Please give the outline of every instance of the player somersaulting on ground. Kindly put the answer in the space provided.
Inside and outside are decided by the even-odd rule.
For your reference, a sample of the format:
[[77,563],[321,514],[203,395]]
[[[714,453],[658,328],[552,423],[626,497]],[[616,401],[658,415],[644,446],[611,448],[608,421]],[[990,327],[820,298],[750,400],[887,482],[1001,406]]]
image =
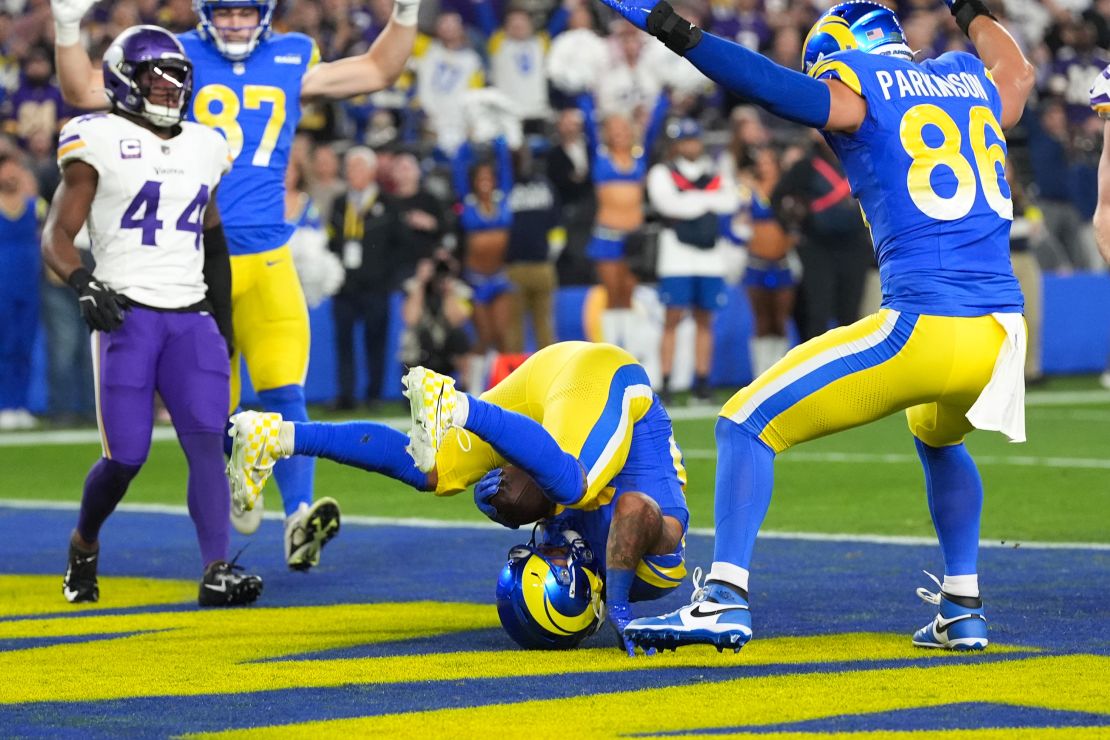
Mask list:
[[[562,544],[560,533],[567,528],[581,535],[594,554],[598,572],[604,576],[608,618],[620,631],[630,618],[629,602],[661,597],[685,576],[683,537],[689,522],[684,492],[686,473],[666,411],[652,391],[645,369],[627,352],[612,345],[565,341],[538,351],[500,383],[477,398],[455,391],[453,380],[418,366],[404,377],[414,420],[410,436],[374,421],[335,424],[283,422],[279,415],[244,412],[233,418],[233,495],[250,498],[259,494],[274,461],[294,454],[322,457],[392,477],[417,489],[451,496],[478,482],[474,493],[480,509],[496,521],[504,523],[488,501],[497,491],[502,468],[509,462],[528,473],[557,507],[557,515],[545,522],[545,532],[565,547],[573,546],[574,537]],[[553,646],[542,636],[557,632],[549,624],[545,630],[542,603],[530,613],[516,616],[518,631],[533,635],[531,647]],[[593,619],[575,628],[583,631]]]
[[[43,260],[77,292],[83,316],[92,330],[97,408],[103,455],[86,477],[77,527],[71,537],[63,594],[71,602],[98,601],[97,569],[99,531],[144,463],[150,450],[155,390],[162,396],[189,464],[188,501],[205,568],[199,591],[200,605],[249,604],[261,594],[262,580],[228,563],[230,497],[224,467],[222,438],[229,395],[231,335],[231,276],[227,248],[213,195],[232,162],[225,140],[209,128],[181,121],[192,87],[192,68],[179,41],[169,32],[155,26],[138,26],[121,33],[104,54],[104,76],[113,112],[83,116],[68,123],[60,134],[58,158],[63,178],[48,215],[43,237]],[[87,220],[96,263],[95,274],[83,268],[73,240]]]
[[962,440],[974,428],[1001,430],[1014,441],[1024,441],[1024,327],[1022,294],[1010,266],[1008,238],[1013,209],[1004,175],[1006,145],[1002,130],[1018,122],[1033,81],[1033,70],[1012,38],[990,15],[982,0],[958,0],[948,5],[981,56],[953,52],[915,65],[896,16],[886,7],[870,2],[843,3],[823,13],[803,44],[805,76],[688,24],[666,2],[603,0],[636,25],[650,32],[721,85],[782,117],[821,129],[842,163],[871,228],[883,286],[884,308],[854,325],[833,330],[798,347],[726,403],[717,421],[716,540],[712,570],[690,605],[668,615],[632,621],[624,634],[638,646],[675,647],[699,642],[738,649],[752,637],[747,587],[752,548],[771,499],[774,457],[796,444],[905,410],[925,472],[929,506],[942,549],[946,574],[938,594],[919,589],[921,596],[940,608],[934,620],[914,634],[913,643],[923,647],[982,649],[987,645],[987,628],[976,575],[982,499],[982,480]]
[[[284,219],[284,176],[303,98],[344,98],[385,89],[401,74],[414,43],[419,0],[397,0],[391,20],[367,53],[321,64],[315,41],[299,33],[273,33],[271,26],[277,0],[193,0],[200,21],[197,29],[178,36],[194,65],[195,92],[186,117],[220,131],[228,141],[235,164],[220,188],[219,203],[231,256],[233,320],[237,354],[232,359],[232,410],[239,404],[239,352],[243,355],[262,407],[291,419],[308,420],[303,387],[308,363],[309,329],[307,309],[287,243],[295,228]],[[328,497],[313,502],[314,461],[305,457],[283,460],[275,471],[286,514],[285,551],[288,567],[305,570],[318,563],[321,547],[339,530],[339,505]],[[55,47],[59,81],[68,104],[90,111],[105,107],[103,80],[80,42],[79,23],[95,0],[56,0],[51,4],[56,26]],[[233,524],[246,535],[254,532],[261,522],[262,506],[246,511],[233,508]]]

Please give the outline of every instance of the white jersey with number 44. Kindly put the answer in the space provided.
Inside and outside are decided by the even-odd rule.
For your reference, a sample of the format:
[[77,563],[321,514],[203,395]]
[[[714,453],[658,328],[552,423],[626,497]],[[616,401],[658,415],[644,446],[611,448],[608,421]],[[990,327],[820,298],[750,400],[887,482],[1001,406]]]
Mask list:
[[199,124],[183,121],[177,134],[168,140],[118,114],[92,114],[72,119],[62,130],[57,151],[60,168],[73,161],[84,161],[98,172],[98,184],[87,222],[98,279],[134,301],[157,308],[176,309],[203,301],[206,291],[203,275],[204,256],[202,238],[205,208],[220,179],[231,167],[228,145],[220,133]]

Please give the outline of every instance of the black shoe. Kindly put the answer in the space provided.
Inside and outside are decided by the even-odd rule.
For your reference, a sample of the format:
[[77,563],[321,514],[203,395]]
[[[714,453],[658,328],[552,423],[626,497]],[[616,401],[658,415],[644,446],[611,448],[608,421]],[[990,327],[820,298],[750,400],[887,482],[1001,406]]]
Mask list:
[[69,546],[68,563],[67,569],[63,582],[63,594],[69,603],[78,603],[97,602],[99,598],[99,592],[97,578],[97,566],[99,550],[90,553],[79,549],[71,541]]
[[198,602],[200,606],[230,606],[250,604],[259,597],[263,589],[263,582],[260,576],[237,572],[243,570],[243,566],[223,561],[214,561],[206,569],[199,588]]

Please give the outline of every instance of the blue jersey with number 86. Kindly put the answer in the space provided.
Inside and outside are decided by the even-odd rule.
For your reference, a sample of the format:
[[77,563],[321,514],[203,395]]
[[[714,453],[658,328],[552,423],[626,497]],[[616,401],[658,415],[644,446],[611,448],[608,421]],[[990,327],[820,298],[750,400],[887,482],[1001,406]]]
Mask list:
[[930,315],[970,316],[1022,311],[1023,299],[1009,260],[1009,233],[1014,212],[1005,176],[1006,144],[1000,124],[1001,98],[981,60],[969,54],[954,51],[920,64],[851,50],[830,55],[816,63],[808,73],[815,78],[836,78],[866,99],[868,115],[859,130],[851,134],[826,134],[826,138],[839,157],[870,227],[883,286],[884,307]]

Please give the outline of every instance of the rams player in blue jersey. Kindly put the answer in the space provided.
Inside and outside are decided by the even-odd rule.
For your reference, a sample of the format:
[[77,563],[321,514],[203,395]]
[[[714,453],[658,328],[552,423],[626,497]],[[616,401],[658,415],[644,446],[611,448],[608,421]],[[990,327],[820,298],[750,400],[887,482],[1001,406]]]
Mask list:
[[1024,439],[1024,380],[1025,331],[1022,296],[1010,264],[1008,237],[1013,208],[1004,174],[1006,147],[1003,130],[1017,123],[1034,80],[1031,64],[981,0],[956,0],[948,6],[980,56],[954,52],[915,64],[895,14],[884,5],[853,1],[832,7],[821,16],[804,42],[804,75],[782,67],[760,55],[698,29],[676,15],[668,3],[651,0],[603,0],[636,25],[650,32],[721,85],[782,117],[820,129],[841,161],[871,229],[883,287],[884,305],[878,313],[800,345],[726,403],[717,421],[716,538],[713,569],[690,605],[665,616],[634,620],[625,636],[642,647],[675,647],[698,642],[739,649],[752,635],[748,596],[749,564],[757,532],[770,504],[775,456],[800,443],[904,410],[925,472],[928,501],[946,568],[939,592],[917,591],[939,609],[935,619],[912,636],[915,646],[982,650],[987,645],[987,627],[976,576],[982,492],[981,479],[962,440],[974,428],[1000,430],[1016,442]]
[[[318,456],[390,476],[420,490],[451,496],[475,484],[475,503],[493,520],[504,523],[490,500],[500,487],[502,466],[511,463],[529,474],[552,501],[553,516],[545,522],[545,531],[556,537],[567,528],[579,534],[592,549],[596,570],[603,575],[608,618],[619,631],[631,620],[629,601],[656,599],[672,590],[685,577],[684,538],[689,521],[684,492],[686,477],[682,456],[674,440],[669,417],[652,390],[646,371],[625,349],[602,343],[561,342],[538,351],[496,386],[476,398],[454,390],[453,380],[418,366],[404,376],[414,421],[410,436],[379,423],[285,423],[278,414],[246,412],[233,417],[232,495],[252,499],[262,490],[274,462],[294,454]],[[590,613],[582,611],[583,623],[573,632],[580,639]],[[533,634],[537,647],[569,645],[545,644]],[[509,629],[523,645],[520,633]]]
[[[365,54],[322,64],[315,41],[302,33],[273,33],[271,26],[277,0],[193,0],[200,21],[196,29],[179,36],[194,69],[194,90],[187,118],[220,130],[230,144],[234,165],[221,184],[218,200],[231,259],[235,353],[232,359],[232,410],[238,405],[240,393],[239,354],[243,356],[263,407],[289,419],[308,420],[303,387],[307,370],[309,333],[307,309],[287,244],[294,228],[284,219],[284,176],[303,98],[347,98],[386,88],[400,75],[414,44],[419,0],[396,0],[389,24]],[[317,564],[321,546],[339,530],[339,508],[333,499],[323,498],[313,503],[314,461],[307,457],[284,460],[275,470],[286,513],[285,545],[288,567],[304,570]],[[67,102],[83,110],[107,107],[100,67],[93,67],[79,37],[79,22],[94,0],[54,0],[52,4],[56,29],[56,55],[59,79]],[[232,521],[242,533],[253,533],[261,523],[261,505],[248,512],[233,506]]]

